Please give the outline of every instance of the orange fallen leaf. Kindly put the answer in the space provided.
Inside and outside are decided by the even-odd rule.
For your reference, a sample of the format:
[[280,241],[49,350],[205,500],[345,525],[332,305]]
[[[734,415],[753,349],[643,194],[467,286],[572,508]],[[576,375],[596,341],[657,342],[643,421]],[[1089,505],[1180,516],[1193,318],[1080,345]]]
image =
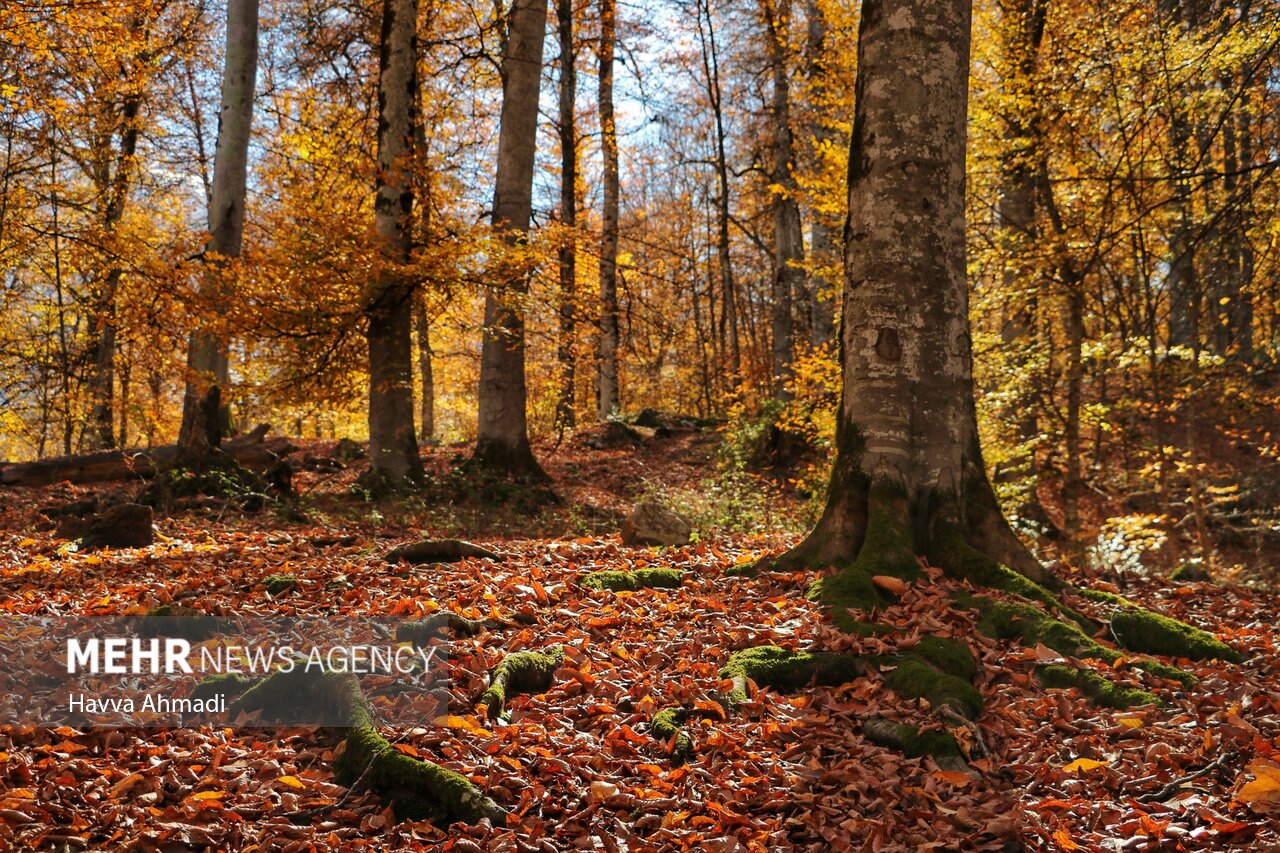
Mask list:
[[1249,804],[1280,802],[1280,765],[1267,759],[1256,759],[1248,765],[1247,772],[1252,774],[1255,778],[1243,786],[1238,793],[1236,799],[1241,802]]
[[871,578],[873,584],[895,595],[899,596],[905,593],[907,588],[907,584],[899,578],[891,576],[880,575],[876,575]]
[[286,775],[279,777],[278,781],[290,787],[298,789],[302,789],[306,787],[305,783],[297,777],[292,775]]
[[969,785],[972,780],[966,773],[960,771],[948,770],[936,770],[931,775],[935,778],[958,787],[964,787]]
[[186,799],[197,801],[220,799],[226,795],[226,791],[206,790],[191,795]]
[[1086,758],[1079,758],[1064,767],[1064,770],[1068,772],[1076,772],[1078,771],[1089,772],[1093,770],[1108,766],[1111,762],[1103,760],[1102,761]]

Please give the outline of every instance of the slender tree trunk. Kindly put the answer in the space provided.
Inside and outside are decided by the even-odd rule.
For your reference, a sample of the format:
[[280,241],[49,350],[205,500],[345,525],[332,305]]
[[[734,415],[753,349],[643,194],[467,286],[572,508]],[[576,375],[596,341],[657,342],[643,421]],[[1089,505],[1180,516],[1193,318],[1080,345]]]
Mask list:
[[798,186],[795,176],[795,148],[790,122],[791,102],[788,62],[788,24],[791,13],[791,0],[763,0],[772,82],[771,110],[773,127],[771,180],[773,199],[774,247],[771,316],[771,381],[774,399],[784,401],[790,399],[794,343],[793,336],[793,295],[800,291],[803,283],[803,231],[797,198]]
[[738,322],[737,298],[730,244],[730,230],[731,218],[726,141],[718,67],[718,55],[710,6],[708,0],[699,0],[698,28],[701,41],[703,67],[708,97],[713,113],[715,132],[715,167],[718,192],[716,198],[717,226],[716,242],[718,267],[721,291],[721,312],[718,332],[721,352],[728,354],[727,384],[730,389],[736,389],[741,379],[741,355]]
[[414,299],[418,349],[418,367],[422,390],[420,405],[421,430],[418,437],[424,444],[435,439],[435,393],[433,355],[430,332],[430,318],[428,313],[424,294],[420,293]]
[[[96,294],[90,332],[93,336],[92,349],[92,370],[89,383],[92,402],[91,422],[88,434],[90,448],[98,449],[115,447],[114,400],[117,323],[117,299],[124,269],[118,264],[112,264]],[[120,125],[120,143],[114,172],[109,181],[107,201],[103,214],[104,231],[110,235],[116,232],[124,215],[132,184],[142,102],[142,94],[134,92],[124,96]]]
[[[528,272],[523,261],[506,260],[497,271],[498,280],[489,289],[486,298],[479,390],[478,435],[474,458],[477,463],[513,474],[547,479],[532,453],[527,431],[524,323],[521,302],[528,289]],[[503,92],[492,224],[516,255],[527,238],[532,214],[532,186],[535,160],[538,105],[548,0],[515,0],[509,12],[505,54],[502,62]]]
[[[1193,136],[1190,120],[1182,103],[1170,103],[1169,143],[1171,148],[1170,165],[1176,174],[1173,180],[1175,218],[1169,238],[1169,256],[1166,288],[1169,294],[1169,342],[1171,346],[1185,346],[1199,352],[1200,346],[1202,295],[1196,272],[1196,249],[1194,233],[1192,188],[1187,173],[1193,160],[1190,150]],[[1166,18],[1178,29],[1197,27],[1201,0],[1164,0]],[[1174,98],[1180,98],[1185,92],[1174,92]]]
[[[222,288],[219,268],[228,259],[239,258],[242,249],[245,215],[248,151],[251,129],[258,54],[258,0],[228,0],[226,49],[214,170],[208,213],[210,237],[205,249],[210,269],[209,285],[216,295]],[[218,437],[228,429],[224,392],[229,380],[228,343],[216,329],[198,325],[190,334],[187,363],[189,375],[184,394],[182,423],[179,435],[179,466],[195,469],[203,467],[211,446],[216,446],[218,439],[207,432],[212,427]],[[204,424],[205,398],[215,393],[221,402],[214,424]]]
[[617,267],[619,204],[619,160],[613,101],[614,59],[616,36],[616,0],[601,0],[601,38],[599,48],[599,110],[602,134],[603,174],[603,197],[601,253],[599,269],[601,304],[597,388],[597,416],[603,421],[616,411],[619,405],[618,365],[619,325]]
[[965,161],[971,6],[969,0],[864,0],[860,24],[855,107],[850,160],[845,292],[843,310],[843,391],[829,501],[820,523],[804,542],[778,562],[813,566],[850,563],[864,547],[878,547],[906,535],[910,549],[947,566],[973,552],[1042,579],[1044,571],[1012,533],[999,510],[985,471],[978,442],[971,368],[964,234]]
[[421,480],[423,471],[414,428],[412,343],[411,322],[415,289],[402,267],[409,262],[412,243],[415,131],[418,91],[416,71],[417,0],[384,0],[379,55],[379,110],[378,171],[375,206],[375,230],[381,242],[382,264],[365,300],[366,332],[370,374],[368,415],[371,465],[366,481],[376,489],[399,489]]
[[[810,323],[810,343],[816,347],[827,347],[835,338],[835,306],[839,291],[839,277],[828,273],[838,262],[839,256],[835,243],[836,227],[819,211],[814,209],[811,213],[808,291]],[[824,117],[827,108],[826,77],[828,66],[827,23],[818,0],[807,0],[806,72],[810,110],[809,132],[814,152],[812,159],[816,168],[820,168],[824,149],[835,141],[835,134]]]
[[577,221],[577,135],[575,103],[576,99],[576,52],[574,34],[574,12],[572,0],[557,0],[557,20],[560,52],[559,99],[559,139],[561,151],[561,165],[560,210],[564,236],[558,252],[560,293],[558,358],[560,370],[560,385],[556,411],[557,429],[572,429],[576,424],[576,366],[575,353]]

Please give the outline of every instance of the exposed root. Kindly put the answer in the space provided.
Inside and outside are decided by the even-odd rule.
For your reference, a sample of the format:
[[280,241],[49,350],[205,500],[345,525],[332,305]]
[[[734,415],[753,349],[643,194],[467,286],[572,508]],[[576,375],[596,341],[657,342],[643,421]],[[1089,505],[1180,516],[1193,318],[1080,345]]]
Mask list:
[[867,661],[856,655],[827,652],[798,652],[786,650],[776,646],[758,646],[735,652],[720,672],[721,679],[732,681],[733,686],[725,697],[730,710],[750,699],[749,683],[789,692],[816,683],[821,685],[834,686],[852,681],[864,674],[868,668]]
[[544,692],[552,686],[555,671],[564,663],[565,651],[561,646],[544,652],[524,651],[507,655],[491,674],[490,685],[480,696],[476,703],[477,707],[484,706],[485,712],[490,720],[498,719],[505,711],[506,702],[510,697],[520,694],[532,694]]
[[1110,619],[1110,629],[1117,642],[1125,648],[1138,652],[1194,660],[1217,659],[1240,664],[1244,659],[1239,652],[1215,638],[1209,633],[1161,615],[1137,608],[1131,608],[1116,614]]
[[348,732],[334,767],[339,781],[350,786],[361,784],[390,801],[400,819],[431,819],[448,823],[456,820],[473,823],[486,818],[502,826],[507,813],[465,776],[432,763],[408,756],[396,750],[375,728],[372,713],[355,674],[307,669],[302,660],[289,670],[279,670],[251,687],[232,707],[232,714],[258,711],[268,715],[290,708],[322,709],[334,715],[335,724]]
[[292,575],[283,575],[273,574],[263,579],[262,583],[270,595],[277,596],[298,587],[300,583],[298,579]]
[[192,691],[190,698],[194,700],[205,700],[221,694],[232,696],[239,696],[255,683],[255,679],[238,673],[217,673],[202,679]]
[[644,588],[679,588],[682,584],[685,572],[675,569],[650,568],[636,570],[629,572],[610,570],[589,573],[578,580],[578,586],[587,589],[606,589],[614,591],[632,591]]
[[915,656],[906,656],[900,660],[895,668],[885,676],[885,684],[896,693],[907,699],[925,699],[931,708],[950,707],[967,719],[975,719],[981,712],[984,705],[981,695],[970,683],[956,676],[941,672]]
[[1159,698],[1152,693],[1135,688],[1121,686],[1092,671],[1059,665],[1039,667],[1036,674],[1041,685],[1047,688],[1076,688],[1096,705],[1121,710],[1136,706],[1161,703]]
[[686,761],[693,754],[693,741],[683,728],[690,715],[690,709],[673,707],[661,710],[654,715],[651,722],[651,733],[655,739],[667,745],[670,758],[673,765],[678,766]]
[[415,565],[434,563],[451,563],[466,559],[489,559],[496,562],[502,561],[502,556],[490,550],[462,540],[449,539],[447,540],[427,540],[401,545],[388,552],[384,559],[389,563],[405,562]]
[[396,628],[396,641],[413,643],[419,645],[443,639],[447,633],[465,637],[473,637],[485,631],[497,631],[509,627],[505,622],[492,618],[473,620],[450,611],[440,611],[421,620],[401,623]]
[[908,756],[918,758],[929,756],[943,769],[964,772],[971,775],[976,775],[966,762],[958,742],[947,732],[932,730],[923,730],[917,726],[893,721],[883,717],[873,716],[863,720],[863,734],[874,743],[899,750]]

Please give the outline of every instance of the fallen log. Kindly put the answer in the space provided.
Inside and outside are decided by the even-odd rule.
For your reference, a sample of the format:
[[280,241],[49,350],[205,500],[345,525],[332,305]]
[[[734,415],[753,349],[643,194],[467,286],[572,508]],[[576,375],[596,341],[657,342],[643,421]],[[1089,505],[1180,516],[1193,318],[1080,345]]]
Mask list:
[[[0,467],[0,486],[42,486],[64,481],[80,484],[125,479],[147,479],[176,459],[177,445],[167,445],[137,450],[117,450],[58,457]],[[266,438],[270,427],[264,423],[247,434],[223,441],[221,450],[247,468],[265,470],[281,458],[296,451],[297,447],[285,437]]]

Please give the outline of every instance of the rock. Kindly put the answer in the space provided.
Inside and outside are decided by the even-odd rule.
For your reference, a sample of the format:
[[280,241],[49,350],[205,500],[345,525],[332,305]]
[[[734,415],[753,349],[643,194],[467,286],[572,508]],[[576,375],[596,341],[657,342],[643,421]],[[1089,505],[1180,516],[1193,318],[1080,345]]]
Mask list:
[[688,519],[655,502],[647,501],[636,506],[621,526],[622,543],[628,547],[667,546],[681,546],[689,543],[692,532],[692,524]]
[[152,524],[153,512],[151,507],[143,504],[127,503],[111,507],[89,521],[87,530],[80,543],[81,550],[89,550],[106,547],[111,548],[140,547],[150,546],[154,541]]
[[334,458],[344,463],[349,463],[358,459],[364,458],[367,454],[360,444],[348,438],[342,438],[337,442],[334,452]]
[[386,554],[385,559],[389,564],[402,561],[417,565],[438,562],[456,562],[465,558],[489,559],[501,562],[501,556],[484,548],[465,541],[452,540],[427,540],[398,546]]
[[595,432],[586,438],[584,444],[593,449],[611,449],[630,446],[640,446],[644,441],[644,436],[640,431],[620,421],[610,420],[604,424]]

